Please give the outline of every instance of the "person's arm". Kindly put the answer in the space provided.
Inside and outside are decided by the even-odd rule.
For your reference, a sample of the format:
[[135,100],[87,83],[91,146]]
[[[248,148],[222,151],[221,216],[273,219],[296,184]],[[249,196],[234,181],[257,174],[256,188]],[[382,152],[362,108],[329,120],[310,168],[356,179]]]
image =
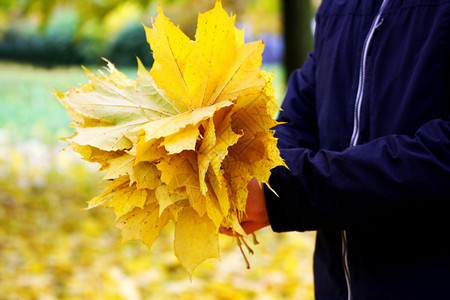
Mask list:
[[450,118],[432,120],[420,127],[413,138],[403,135],[396,135],[381,137],[366,144],[348,148],[343,151],[335,151],[319,150],[319,138],[317,126],[315,69],[316,65],[314,53],[310,53],[303,67],[292,74],[279,118],[285,124],[277,125],[275,135],[278,139],[278,147],[289,168],[279,167],[274,169],[269,180],[270,187],[280,196],[275,195],[269,188],[265,189],[265,200],[271,225],[274,231],[333,229],[357,229],[378,228],[382,226],[428,226],[427,222],[442,222],[450,212]]
[[308,57],[302,68],[297,70],[290,76],[285,97],[283,101],[282,108],[277,121],[285,123],[276,127],[275,136],[278,140],[278,148],[283,149],[296,148],[300,147],[316,151],[319,149],[319,140],[317,124],[315,92],[316,87],[315,80],[316,64],[313,51]]
[[450,212],[450,119],[435,119],[423,125],[416,133],[414,138],[402,135],[385,136],[374,140],[366,144],[348,148],[340,152],[322,150],[316,151],[300,147],[280,150],[289,168],[278,167],[273,170],[269,182],[270,186],[275,190],[279,197],[266,188],[265,197],[270,223],[275,232],[295,230],[299,231],[323,229],[367,229],[392,226],[399,227],[422,227],[446,223]]

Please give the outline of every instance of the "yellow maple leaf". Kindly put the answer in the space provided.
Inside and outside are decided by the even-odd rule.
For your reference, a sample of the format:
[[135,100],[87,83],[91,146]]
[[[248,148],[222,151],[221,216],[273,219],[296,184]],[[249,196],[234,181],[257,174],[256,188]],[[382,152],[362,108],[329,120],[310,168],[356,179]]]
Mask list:
[[224,212],[223,214],[222,208],[216,195],[213,188],[211,187],[209,183],[208,182],[208,187],[207,194],[205,198],[206,206],[206,212],[208,216],[213,222],[217,230],[222,223],[226,215],[228,215],[228,211]]
[[[197,109],[177,115],[157,120],[148,122],[142,126],[143,131],[145,131],[145,137],[146,141],[163,137],[169,137],[174,134],[185,128],[189,125],[194,126],[198,129],[202,122],[212,117],[221,110],[234,105],[234,103],[229,101],[222,101],[224,102],[205,107],[201,107]],[[181,135],[178,135],[178,139],[185,138]]]
[[156,198],[151,190],[145,189],[138,189],[135,184],[130,186],[129,176],[121,176],[114,180],[112,184],[110,184],[104,193],[88,202],[89,204],[88,208],[99,207],[99,206],[104,207],[112,208],[117,218],[119,218],[135,207],[144,207],[145,203],[155,202]]
[[135,208],[120,219],[118,221],[115,225],[115,227],[121,230],[123,242],[133,240],[141,240],[150,248],[159,235],[162,228],[166,225],[170,218],[170,213],[168,212],[162,215],[159,215],[158,203],[154,202],[142,208]]
[[175,221],[174,246],[176,255],[190,276],[196,267],[207,258],[219,258],[217,235],[219,226],[231,227],[235,232],[246,235],[239,223],[245,212],[248,182],[255,176],[260,182],[267,182],[272,168],[283,164],[271,128],[277,124],[272,115],[279,109],[275,98],[271,74],[260,70],[264,45],[261,41],[244,43],[244,31],[235,28],[235,17],[230,17],[222,7],[221,1],[217,0],[215,8],[199,16],[195,40],[191,40],[164,15],[161,7],[152,28],[145,28],[155,62],[149,72],[138,59],[137,81],[130,79],[116,69],[112,63],[107,63],[108,74],[96,75],[85,68],[89,83],[63,93],[56,91],[55,95],[73,118],[74,135],[66,139],[70,148],[79,153],[88,161],[98,163],[105,172],[104,180],[111,182],[102,194],[88,202],[88,208],[105,207],[113,209],[117,218],[116,227],[121,230],[123,241],[138,239],[150,247],[169,220]]
[[175,224],[175,240],[174,244],[175,254],[191,276],[194,269],[207,258],[219,258],[218,232],[215,225],[206,215],[201,218],[193,208],[187,207],[182,210]]
[[265,80],[259,74],[264,46],[261,41],[244,44],[242,32],[236,30],[234,26],[234,17],[229,17],[222,7],[221,1],[217,1],[215,7],[210,11],[199,15],[198,27],[194,41],[190,41],[163,13],[161,7],[152,29],[146,27],[147,37],[154,54],[155,63],[152,69],[151,74],[159,86],[167,92],[170,97],[188,105],[192,108],[196,108],[209,105],[226,100],[233,99],[245,94],[257,93],[265,84]]
[[116,158],[111,159],[108,161],[109,165],[106,174],[103,179],[105,180],[110,179],[114,179],[119,177],[123,175],[127,175],[131,177],[134,176],[134,171],[133,171],[135,156],[126,153]]
[[122,151],[117,152],[115,151],[104,151],[90,145],[86,145],[82,146],[74,143],[69,143],[69,148],[78,153],[81,154],[84,159],[90,162],[98,163],[101,165],[100,170],[104,170],[108,168],[110,161],[123,155]]
[[146,141],[145,137],[145,133],[142,129],[139,133],[138,141],[136,145],[136,155],[135,164],[142,162],[156,162],[166,155],[167,155],[167,151],[165,149],[160,143],[164,140],[161,138],[157,139],[153,139]]
[[159,178],[161,174],[154,163],[146,162],[140,162],[134,166],[133,171],[133,175],[131,179],[131,183],[136,182],[136,187],[139,189],[144,188],[154,190],[161,185]]
[[177,105],[168,100],[163,91],[157,88],[153,80],[139,61],[139,65],[137,82],[129,79],[115,68],[109,61],[107,70],[110,74],[106,76],[97,75],[85,69],[90,83],[79,88],[72,88],[65,94],[57,92],[56,96],[65,107],[69,107],[68,111],[73,115],[77,131],[68,141],[82,146],[89,145],[107,151],[114,151],[132,148],[136,141],[138,130],[145,124],[151,121],[178,114]]

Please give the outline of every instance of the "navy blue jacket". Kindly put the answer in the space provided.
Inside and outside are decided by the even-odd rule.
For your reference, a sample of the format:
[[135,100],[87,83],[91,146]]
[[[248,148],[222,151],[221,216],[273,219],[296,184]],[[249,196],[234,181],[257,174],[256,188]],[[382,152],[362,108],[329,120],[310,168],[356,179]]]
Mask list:
[[291,75],[279,120],[286,123],[275,128],[281,154],[289,168],[279,167],[273,169],[269,182],[279,197],[265,188],[267,206],[272,229],[277,232],[317,230],[314,264],[315,291],[317,300],[366,299],[450,299],[450,0],[323,0],[317,14],[314,49],[301,69]]

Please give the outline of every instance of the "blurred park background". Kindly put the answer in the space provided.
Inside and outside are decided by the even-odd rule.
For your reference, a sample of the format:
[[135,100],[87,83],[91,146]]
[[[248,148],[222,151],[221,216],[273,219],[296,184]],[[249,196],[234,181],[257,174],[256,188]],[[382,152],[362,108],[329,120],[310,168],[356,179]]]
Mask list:
[[[258,233],[259,245],[254,247],[255,254],[249,257],[252,269],[246,270],[244,261],[233,239],[221,236],[221,261],[211,260],[201,264],[194,273],[192,282],[173,254],[171,228],[166,229],[150,250],[138,241],[121,244],[119,231],[113,228],[114,215],[105,209],[83,210],[87,202],[103,188],[96,166],[83,161],[77,154],[62,150],[66,144],[59,139],[71,135],[70,118],[53,94],[55,88],[61,91],[88,81],[80,65],[84,65],[93,71],[101,68],[104,64],[100,57],[106,57],[131,78],[136,78],[136,55],[150,70],[153,60],[142,25],[150,26],[158,5],[162,6],[166,15],[193,39],[195,33],[197,14],[213,7],[215,0],[103,0],[81,1],[55,0],[0,0],[0,299],[131,299],[313,299],[312,260],[314,233],[294,233],[274,234],[268,228]],[[266,47],[263,57],[263,68],[274,73],[277,99],[281,102],[285,89],[287,74],[301,65],[312,45],[313,17],[320,1],[304,0],[222,0],[224,9],[237,16],[237,26],[245,29],[246,41],[263,39]]]

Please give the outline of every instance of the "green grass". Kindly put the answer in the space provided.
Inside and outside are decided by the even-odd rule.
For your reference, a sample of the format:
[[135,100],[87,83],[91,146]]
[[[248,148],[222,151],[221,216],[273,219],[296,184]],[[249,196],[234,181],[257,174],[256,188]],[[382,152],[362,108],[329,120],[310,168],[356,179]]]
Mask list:
[[[15,143],[20,143],[27,139],[37,138],[48,144],[58,144],[59,138],[71,135],[73,131],[69,126],[71,119],[65,109],[53,95],[55,88],[62,92],[67,91],[70,86],[77,86],[81,83],[87,83],[87,79],[81,66],[61,67],[49,69],[36,67],[30,65],[2,62],[0,66],[0,134],[5,135]],[[132,78],[135,73],[134,69],[121,70]],[[91,67],[92,70],[96,70],[100,67]]]
[[[29,65],[24,65],[9,63],[2,63],[0,66],[0,127],[8,134],[12,135],[14,140],[22,140],[34,137],[44,138],[49,142],[48,138],[57,134],[70,122],[70,118],[65,113],[64,109],[52,95],[54,87],[61,88],[68,84],[75,84],[82,79],[82,73],[72,68],[64,70],[60,69],[50,70],[39,68],[35,68]],[[65,135],[71,131],[66,131]]]
[[[77,86],[81,83],[87,83],[87,79],[81,66],[61,67],[49,69],[36,67],[29,65],[5,62],[0,62],[0,137],[5,135],[13,142],[18,144],[28,139],[37,138],[48,144],[59,144],[59,138],[69,136],[74,132],[69,126],[71,118],[53,95],[55,88],[62,92],[67,91],[70,86]],[[282,66],[275,64],[263,65],[264,70],[275,73],[274,85],[276,89],[276,97],[280,101],[284,93],[284,79]],[[136,78],[136,68],[119,68],[131,78]],[[95,71],[102,67],[92,66],[90,70]]]

